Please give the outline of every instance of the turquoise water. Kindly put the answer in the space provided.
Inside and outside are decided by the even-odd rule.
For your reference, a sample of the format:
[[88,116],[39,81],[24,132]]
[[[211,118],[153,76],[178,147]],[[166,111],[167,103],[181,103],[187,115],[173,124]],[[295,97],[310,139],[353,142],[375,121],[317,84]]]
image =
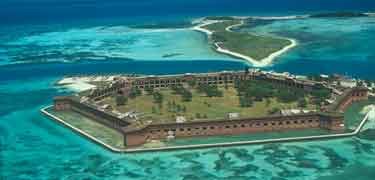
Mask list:
[[275,34],[292,38],[298,40],[299,46],[283,57],[281,61],[293,61],[301,59],[308,59],[316,61],[333,61],[343,63],[354,61],[361,62],[374,61],[375,57],[375,54],[372,48],[375,44],[375,17],[367,17],[365,18],[315,18],[278,21],[262,26],[258,26],[248,30],[261,34]]
[[[159,28],[145,29],[133,28],[128,24],[121,25],[117,21],[116,25],[96,24],[87,24],[78,26],[74,24],[45,26],[41,25],[30,25],[0,28],[0,65],[19,63],[68,62],[93,61],[107,61],[111,60],[126,61],[181,61],[204,60],[221,60],[246,63],[251,67],[250,63],[214,52],[208,44],[206,36],[187,28]],[[281,71],[286,71],[299,74],[324,73],[328,74],[337,73],[369,79],[373,78],[375,73],[372,68],[375,64],[375,55],[372,48],[375,44],[375,17],[358,18],[304,19],[272,21],[253,27],[251,23],[245,30],[261,34],[269,34],[288,37],[296,39],[300,45],[275,59],[274,63],[263,69]],[[160,23],[155,25],[165,27],[169,23]],[[361,69],[359,71],[352,69]]]
[[3,44],[3,48],[9,49],[6,51],[0,51],[4,59],[4,63],[12,61],[13,63],[22,62],[41,62],[64,61],[97,60],[119,59],[120,60],[134,59],[139,60],[151,59],[166,60],[180,60],[213,59],[232,60],[228,57],[214,52],[208,44],[204,34],[188,29],[136,29],[125,26],[100,26],[102,27],[80,28],[76,28],[40,33],[31,33],[21,37],[13,37]]
[[[56,88],[52,85],[58,77],[62,77],[58,73],[75,73],[63,64],[36,65],[14,65],[0,68],[1,75],[8,74],[13,74],[13,78],[4,79],[0,85],[1,92],[0,97],[1,106],[0,125],[1,139],[2,143],[0,156],[1,162],[0,175],[6,179],[152,179],[284,179],[316,179],[324,177],[328,179],[346,179],[355,175],[356,179],[370,179],[375,175],[372,170],[375,166],[375,140],[372,134],[374,126],[363,137],[333,140],[292,143],[245,146],[226,148],[215,148],[200,150],[194,150],[133,154],[115,154],[108,151],[48,119],[38,112],[40,108],[50,104],[53,96],[69,93],[64,90]],[[205,61],[204,67],[209,68],[214,71],[228,67],[237,68],[232,64],[224,64],[219,61]],[[100,67],[106,67],[101,63],[93,63],[86,65],[70,65],[74,67],[91,67],[86,69],[87,73],[100,73]],[[170,68],[179,71],[191,71],[195,66],[187,66],[188,62],[184,64],[171,63]],[[146,71],[150,67],[159,67],[153,71],[161,73],[168,73],[165,69],[157,65],[149,65],[143,68],[139,68],[139,72]],[[9,69],[22,71],[24,67],[29,67],[27,72],[18,74]],[[56,72],[56,69],[65,69],[65,71]],[[108,63],[114,68],[119,65]],[[39,70],[46,73],[38,74]]]
[[329,131],[320,129],[317,129],[313,130],[288,131],[278,132],[270,132],[251,134],[236,135],[230,136],[216,136],[200,138],[191,138],[175,139],[167,141],[166,140],[167,145],[176,146],[190,145],[203,144],[227,143],[233,142],[248,141],[262,140],[269,139],[283,138],[296,137],[302,137],[311,136],[324,135],[333,134]]
[[[83,1],[69,0],[62,2],[47,0],[24,1],[18,0],[5,0],[0,2],[0,107],[0,179],[14,180],[29,179],[194,179],[259,179],[263,180],[302,179],[347,179],[372,180],[375,175],[375,135],[374,116],[359,137],[333,140],[248,146],[134,154],[114,154],[59,125],[39,113],[39,109],[51,103],[51,99],[57,95],[70,94],[68,90],[54,87],[54,82],[65,75],[121,73],[168,74],[195,72],[209,72],[225,70],[241,70],[250,65],[213,52],[207,44],[205,36],[177,24],[205,15],[244,15],[248,14],[263,15],[284,15],[311,12],[337,10],[356,10],[370,11],[375,9],[374,1],[368,0],[359,1],[345,0],[337,1],[307,0],[302,3],[291,0],[284,1],[274,0],[232,2],[228,0],[193,0],[182,3],[170,0],[162,1],[146,1],[128,2],[87,0]],[[374,52],[375,42],[374,23],[372,18],[358,18],[354,19],[318,19],[278,21],[247,29],[259,33],[268,33],[295,38],[301,45],[281,57],[271,66],[263,68],[267,70],[284,71],[301,74],[324,73],[328,74],[339,73],[367,79],[375,79],[375,69]],[[134,24],[142,25],[154,24],[159,28],[147,29],[134,28]],[[163,57],[171,54],[175,56]]]

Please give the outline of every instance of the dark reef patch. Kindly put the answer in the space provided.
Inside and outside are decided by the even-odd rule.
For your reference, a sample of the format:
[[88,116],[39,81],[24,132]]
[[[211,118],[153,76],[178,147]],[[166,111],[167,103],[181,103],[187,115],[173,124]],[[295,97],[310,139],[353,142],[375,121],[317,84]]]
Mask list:
[[375,140],[375,129],[367,129],[363,131],[359,134],[358,138],[359,137],[360,139],[371,140]]
[[255,159],[254,156],[251,155],[248,151],[249,150],[243,149],[239,149],[235,148],[237,149],[230,149],[225,151],[226,153],[230,153],[232,154],[239,159],[245,162],[249,162],[254,160]]
[[229,157],[227,157],[225,152],[223,151],[221,152],[219,152],[218,157],[219,155],[219,159],[214,162],[215,164],[214,170],[218,171],[224,170],[231,169],[231,167],[236,163]]
[[329,12],[327,13],[319,13],[310,15],[310,18],[344,18],[361,17],[365,17],[369,16],[363,13],[351,12]]
[[183,53],[168,53],[170,54],[166,54],[162,55],[162,58],[169,58],[183,55]]
[[324,155],[328,158],[330,162],[329,167],[326,168],[328,169],[340,169],[345,167],[349,161],[345,158],[338,155],[334,150],[334,149],[329,148],[321,146],[312,146],[313,148],[317,148],[323,151],[324,151]]

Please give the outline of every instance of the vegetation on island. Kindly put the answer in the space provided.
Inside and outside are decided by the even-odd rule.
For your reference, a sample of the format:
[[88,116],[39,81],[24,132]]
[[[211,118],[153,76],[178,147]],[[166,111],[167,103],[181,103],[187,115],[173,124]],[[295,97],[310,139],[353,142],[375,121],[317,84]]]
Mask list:
[[236,20],[236,18],[235,17],[227,16],[210,16],[203,18],[206,20]]
[[120,103],[116,102],[120,98],[108,97],[100,103],[111,105],[115,110],[121,112],[137,112],[141,114],[139,117],[144,122],[151,120],[156,123],[171,122],[175,122],[178,116],[184,117],[187,121],[191,121],[205,119],[225,119],[229,113],[236,113],[241,117],[261,117],[277,113],[284,109],[298,109],[317,110],[323,101],[330,97],[330,91],[323,88],[308,92],[298,89],[281,87],[265,81],[258,80],[236,81],[232,86],[226,83],[219,85],[198,84],[193,80],[182,84],[165,88],[154,89],[149,87],[143,90],[137,89],[132,90],[136,96],[132,98],[127,99],[125,103]]
[[211,40],[213,44],[217,43],[221,48],[229,50],[252,58],[255,60],[261,60],[267,57],[271,54],[278,51],[291,44],[289,40],[285,39],[267,36],[260,36],[245,32],[240,32],[228,31],[227,27],[239,24],[242,22],[238,19],[234,19],[232,20],[225,20],[215,23],[204,26],[202,27],[213,32],[212,37],[211,35]]
[[297,102],[297,107],[301,108],[305,108],[309,105],[318,106],[322,104],[325,100],[329,98],[331,94],[330,90],[323,87],[315,89],[310,92],[307,92],[300,89],[294,88],[286,88],[278,87],[271,83],[263,81],[253,80],[248,80],[246,81],[236,81],[235,86],[236,89],[240,98],[240,105],[244,107],[251,107],[254,101],[262,101],[269,98],[276,98],[279,102],[284,103],[290,103]]

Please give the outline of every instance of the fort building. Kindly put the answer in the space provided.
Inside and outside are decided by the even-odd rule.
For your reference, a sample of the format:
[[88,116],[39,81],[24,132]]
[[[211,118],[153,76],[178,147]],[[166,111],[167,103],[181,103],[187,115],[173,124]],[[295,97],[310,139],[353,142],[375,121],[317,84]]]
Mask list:
[[367,89],[358,87],[345,89],[336,98],[333,104],[328,105],[320,111],[314,111],[288,115],[278,114],[274,114],[262,117],[241,117],[232,112],[229,117],[225,117],[217,119],[200,119],[192,121],[187,121],[182,117],[176,117],[180,120],[173,122],[166,122],[162,121],[137,123],[127,115],[115,113],[105,107],[97,106],[94,102],[118,92],[123,92],[133,87],[141,89],[148,88],[164,88],[192,82],[196,84],[211,84],[216,85],[233,84],[238,80],[259,80],[266,81],[281,87],[291,87],[306,91],[310,91],[321,88],[328,88],[333,93],[340,90],[334,89],[323,82],[318,82],[299,78],[286,74],[281,74],[258,71],[241,71],[237,72],[227,72],[158,76],[120,77],[105,88],[92,90],[85,97],[77,96],[63,96],[54,98],[54,110],[59,111],[71,110],[77,112],[94,120],[119,132],[123,135],[125,145],[130,147],[141,145],[151,140],[162,140],[170,138],[200,137],[209,136],[247,134],[261,132],[282,131],[312,129],[325,129],[333,131],[345,131],[344,122],[343,110],[349,106],[353,102],[368,99]]

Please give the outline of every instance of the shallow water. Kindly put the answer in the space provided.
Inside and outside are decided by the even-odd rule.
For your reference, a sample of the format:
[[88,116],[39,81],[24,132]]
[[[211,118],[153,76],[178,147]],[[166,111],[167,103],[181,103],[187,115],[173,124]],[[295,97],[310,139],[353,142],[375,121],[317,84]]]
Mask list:
[[279,21],[275,21],[269,24],[252,28],[248,28],[249,31],[261,34],[275,34],[296,39],[299,43],[298,47],[286,54],[275,63],[288,63],[291,61],[297,61],[301,59],[305,60],[324,61],[315,63],[323,63],[328,61],[336,62],[337,64],[354,63],[363,63],[374,62],[375,54],[372,47],[375,46],[375,17],[366,17],[364,18],[316,18],[300,19]]
[[[1,102],[0,127],[2,137],[1,156],[1,175],[6,179],[122,179],[126,178],[137,179],[229,179],[316,179],[326,175],[328,179],[342,178],[346,173],[356,173],[356,179],[368,179],[374,175],[371,170],[375,165],[375,139],[371,138],[371,131],[367,132],[368,136],[333,140],[293,143],[244,146],[225,148],[214,148],[199,150],[190,150],[166,152],[131,154],[118,154],[112,153],[59,125],[39,113],[39,109],[51,103],[51,98],[56,95],[68,93],[66,91],[53,87],[53,82],[62,75],[55,74],[53,66],[57,69],[66,69],[60,74],[69,73],[65,64],[52,64],[44,69],[45,65],[36,65],[29,72],[28,79],[20,81],[26,74],[17,74],[11,79],[3,80],[0,86],[1,92],[0,96]],[[176,63],[170,68],[182,72],[190,72],[195,66],[190,67]],[[85,69],[91,73],[99,73],[103,63],[91,63],[91,68]],[[225,68],[220,61],[205,61],[211,65],[213,71]],[[14,66],[0,68],[0,72],[6,73],[5,69],[23,70],[24,65],[12,65]],[[163,68],[153,69],[161,73],[169,73]],[[32,73],[36,71],[46,72],[44,74]],[[86,66],[77,64],[72,66],[82,67]],[[142,71],[147,71],[147,65]],[[119,66],[111,63],[112,67]],[[111,69],[109,64],[107,69]],[[51,69],[52,73],[47,70]]]
[[1,44],[2,48],[7,50],[0,51],[0,56],[4,57],[3,63],[32,62],[69,61],[92,60],[99,60],[118,59],[124,61],[128,59],[142,60],[147,59],[170,60],[221,59],[234,60],[226,56],[216,53],[207,43],[206,36],[202,33],[187,29],[134,29],[124,26],[102,26],[104,27],[81,28],[69,29],[61,31],[57,29],[51,32],[36,33],[31,33],[22,37],[14,37]]

